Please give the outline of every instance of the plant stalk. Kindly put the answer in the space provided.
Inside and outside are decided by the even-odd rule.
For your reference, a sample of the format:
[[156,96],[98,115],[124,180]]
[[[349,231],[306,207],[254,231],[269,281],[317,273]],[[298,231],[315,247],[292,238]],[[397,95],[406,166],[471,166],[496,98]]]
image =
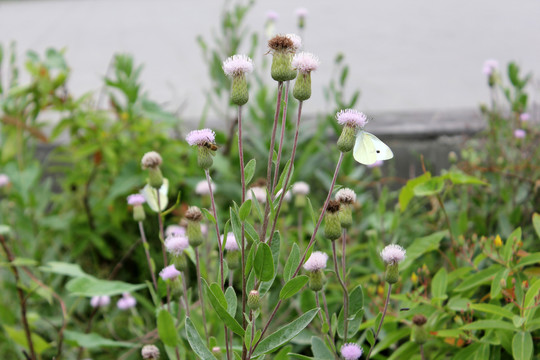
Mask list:
[[374,339],[374,343],[372,347],[370,349],[367,355],[366,360],[369,360],[372,351],[374,347],[383,324],[385,316],[387,311],[388,305],[390,298],[392,286],[392,284],[389,284],[388,289],[387,296],[385,302],[383,313],[377,330]]

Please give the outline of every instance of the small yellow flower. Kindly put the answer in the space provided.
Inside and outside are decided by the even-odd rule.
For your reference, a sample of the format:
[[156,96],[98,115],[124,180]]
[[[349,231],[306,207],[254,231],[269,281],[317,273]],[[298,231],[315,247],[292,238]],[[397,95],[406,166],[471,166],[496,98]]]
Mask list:
[[384,286],[379,285],[377,288],[377,293],[382,296],[384,293]]
[[411,276],[411,280],[415,286],[418,282],[418,275],[417,277],[416,273],[413,272]]
[[498,234],[494,240],[494,244],[496,248],[498,248],[502,247],[503,243],[501,238]]
[[128,120],[129,116],[130,115],[126,112],[122,112],[120,116],[121,120],[125,121]]

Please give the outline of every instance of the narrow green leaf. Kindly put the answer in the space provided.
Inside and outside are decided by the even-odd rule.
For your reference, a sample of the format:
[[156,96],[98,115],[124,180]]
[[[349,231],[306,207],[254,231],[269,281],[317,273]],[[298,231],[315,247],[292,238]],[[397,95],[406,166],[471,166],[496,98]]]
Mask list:
[[244,222],[249,215],[251,211],[252,200],[251,199],[247,199],[241,206],[239,212],[239,216],[241,221]]
[[271,352],[277,348],[293,339],[297,335],[310,323],[317,314],[320,308],[316,308],[309,311],[299,317],[288,324],[282,327],[262,340],[254,351],[253,356],[254,357]]
[[536,252],[523,257],[519,261],[517,265],[518,268],[522,268],[529,265],[535,265],[540,264],[540,252]]
[[244,171],[245,180],[245,184],[248,185],[252,179],[254,175],[256,167],[256,161],[255,159],[251,159],[245,166]]
[[443,266],[435,275],[432,282],[431,287],[431,293],[433,298],[435,298],[442,299],[446,297],[447,281],[448,275],[446,270]]
[[174,325],[174,321],[171,314],[163,309],[158,312],[157,323],[158,333],[163,343],[168,346],[174,347],[178,345],[178,338],[176,329]]
[[501,268],[501,267],[497,265],[493,265],[488,268],[466,277],[461,284],[454,289],[455,292],[460,292],[468,290],[474,288],[478,287],[480,285],[491,282],[492,278]]
[[461,172],[456,171],[452,171],[448,173],[444,176],[444,177],[450,180],[455,184],[462,184],[483,185],[487,185],[489,184],[475,177]]
[[534,213],[532,217],[532,221],[534,229],[539,239],[540,237],[540,214],[538,213]]
[[493,299],[497,298],[500,293],[502,288],[501,283],[502,280],[506,281],[506,280],[511,269],[503,268],[496,273],[492,281],[491,287],[490,290],[490,295],[492,299]]
[[83,271],[79,265],[70,263],[51,261],[53,262],[49,262],[44,266],[40,267],[39,270],[46,272],[73,277],[86,277],[91,276]]
[[369,327],[366,331],[366,339],[367,341],[370,345],[370,347],[373,347],[375,341],[374,334],[373,330],[370,328]]
[[514,331],[515,329],[512,323],[500,320],[480,320],[467,324],[461,327],[462,330],[482,330],[497,329]]
[[[6,332],[9,338],[19,345],[23,347],[28,350],[29,349],[28,344],[27,338],[25,332],[21,329],[16,329],[4,324],[2,325]],[[47,343],[42,337],[35,333],[31,333],[32,342],[34,346],[34,350],[39,354],[51,347],[51,344]],[[121,346],[120,344],[116,346]]]
[[97,296],[110,295],[108,296],[118,295],[126,292],[131,293],[147,286],[144,284],[131,284],[120,281],[102,280],[89,276],[84,277],[80,277],[72,279],[66,283],[66,288],[72,295],[88,297]]
[[406,269],[410,266],[421,256],[426,253],[439,249],[440,243],[444,237],[448,232],[446,231],[440,231],[430,235],[416,239],[413,242],[407,249],[407,256],[400,266],[400,272]]
[[500,316],[507,318],[511,320],[516,315],[509,310],[508,310],[500,306],[491,304],[470,304],[470,308],[477,311],[488,313]]
[[335,358],[332,352],[326,345],[323,340],[317,337],[313,336],[311,339],[311,346],[312,352],[315,358],[324,359],[333,359]]
[[283,278],[285,281],[289,281],[297,267],[298,267],[300,259],[300,253],[298,245],[295,243],[293,243],[290,254],[284,267],[283,274]]
[[532,358],[533,352],[533,342],[531,334],[528,332],[519,332],[514,335],[512,342],[512,349],[514,360],[528,360]]
[[308,211],[313,224],[314,226],[317,222],[317,219],[313,208],[312,203],[309,197],[306,197],[308,205]]
[[413,190],[416,186],[425,182],[431,178],[431,173],[427,172],[422,175],[416,178],[408,180],[407,184],[402,188],[399,194],[399,201],[401,213],[405,211],[408,205],[414,196],[414,192]]
[[[237,322],[235,318],[229,314],[226,308],[222,305],[222,301],[225,301],[225,306],[229,307],[228,306],[225,299],[224,294],[222,300],[218,299],[219,294],[217,298],[210,285],[209,287],[205,280],[204,284],[207,290],[207,295],[210,302],[215,311],[218,316],[225,324],[231,330],[235,333],[243,337],[244,335],[244,330],[241,325]],[[220,288],[218,292],[221,292]]]
[[273,266],[274,270],[273,275],[271,279],[267,281],[263,281],[259,289],[261,296],[264,296],[270,289],[277,275],[277,271],[274,271],[278,268],[279,262],[279,258],[281,242],[281,237],[279,231],[275,231],[272,238],[272,242],[270,246],[271,251],[273,260]]
[[265,243],[261,243],[258,247],[256,254],[255,253],[254,269],[257,276],[261,281],[269,281],[273,278],[274,274],[274,267],[271,248]]
[[187,338],[190,345],[193,351],[203,360],[217,360],[216,358],[205,345],[199,334],[196,329],[193,323],[189,317],[186,317],[185,324]]
[[229,286],[226,291],[225,293],[225,297],[227,302],[227,311],[230,315],[234,317],[236,313],[237,305],[237,297],[233,287]]
[[503,249],[502,253],[502,257],[505,262],[506,262],[510,261],[514,253],[514,247],[520,240],[521,242],[522,234],[521,228],[517,228],[509,235],[505,243],[504,249]]
[[201,209],[205,216],[208,220],[209,221],[214,224],[216,223],[216,220],[212,213],[211,213],[206,209],[205,208],[201,208]]
[[288,281],[283,287],[280,292],[279,298],[282,300],[289,298],[294,295],[299,291],[305,286],[309,279],[308,276],[302,275],[300,275]]

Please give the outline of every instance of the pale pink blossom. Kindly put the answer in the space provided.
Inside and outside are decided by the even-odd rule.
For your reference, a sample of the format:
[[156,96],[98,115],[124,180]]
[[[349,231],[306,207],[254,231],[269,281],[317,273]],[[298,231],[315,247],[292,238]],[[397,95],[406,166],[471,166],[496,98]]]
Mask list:
[[495,71],[499,68],[499,64],[497,60],[491,59],[489,59],[484,62],[482,71],[483,71],[484,74],[488,76],[492,75],[494,71]]
[[360,358],[363,352],[362,348],[358,345],[355,343],[347,343],[342,346],[340,351],[342,356],[345,360],[356,360]]
[[522,129],[516,129],[514,132],[514,137],[518,139],[522,139],[526,137],[526,131]]
[[0,187],[2,187],[7,186],[10,182],[10,181],[9,177],[5,174],[0,174]]
[[167,238],[172,235],[185,235],[186,233],[186,228],[183,226],[173,224],[166,227],[165,234],[166,238]]
[[123,296],[117,302],[117,307],[122,310],[127,310],[127,309],[135,307],[137,302],[135,298],[130,295],[132,294],[127,293],[123,293]]
[[253,70],[253,61],[248,56],[244,55],[237,55],[230,57],[223,62],[223,69],[225,74],[232,77],[242,75],[246,73],[251,73]]
[[222,245],[224,241],[225,243],[225,249],[229,251],[238,251],[239,249],[239,247],[233,232],[228,232],[226,239],[226,242],[224,235],[221,235],[221,237]]
[[104,295],[102,296],[93,296],[90,301],[91,306],[95,308],[98,307],[104,307],[109,305],[110,303],[110,296]]
[[306,270],[311,272],[320,270],[326,268],[327,261],[329,256],[325,253],[318,251],[312,253],[308,260],[305,262],[303,266]]
[[305,195],[309,194],[310,190],[310,187],[308,183],[302,181],[298,181],[293,184],[291,190],[293,194],[298,195]]
[[406,250],[402,247],[396,244],[392,244],[387,246],[382,250],[380,254],[384,262],[388,264],[393,264],[401,262],[405,258]]
[[307,74],[317,69],[320,63],[319,59],[315,55],[306,52],[302,52],[295,55],[294,56],[291,64],[293,68],[297,69],[301,73]]
[[214,143],[215,139],[215,132],[210,129],[206,128],[204,129],[191,131],[186,137],[186,141],[187,141],[189,145],[203,145],[207,143]]
[[189,243],[188,239],[185,235],[181,235],[175,233],[166,238],[165,243],[166,250],[173,255],[177,256],[182,254],[184,250],[188,248],[189,247]]
[[142,194],[132,194],[127,197],[127,201],[128,205],[134,206],[136,205],[140,205],[144,204],[146,200]]
[[345,125],[357,128],[363,128],[367,123],[367,117],[365,114],[354,109],[346,109],[338,112],[336,115],[337,122],[341,125]]
[[178,277],[181,273],[176,269],[174,265],[169,265],[161,270],[159,274],[162,279],[165,280],[174,279]]

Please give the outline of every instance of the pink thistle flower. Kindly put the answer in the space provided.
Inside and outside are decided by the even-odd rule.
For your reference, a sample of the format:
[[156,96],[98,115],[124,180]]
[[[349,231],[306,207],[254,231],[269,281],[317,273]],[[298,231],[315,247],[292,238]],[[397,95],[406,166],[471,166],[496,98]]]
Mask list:
[[186,233],[186,229],[184,226],[176,225],[170,225],[166,228],[165,233],[166,238],[167,238],[173,235],[185,235]]
[[312,253],[309,259],[305,262],[303,266],[305,270],[312,272],[324,269],[326,266],[328,258],[328,254],[318,251]]
[[[289,202],[292,198],[291,192],[289,191],[287,191],[284,196],[283,199],[284,201]],[[283,191],[283,189],[280,189],[276,194],[276,198],[279,198],[281,195]]]
[[318,67],[320,63],[319,59],[314,55],[310,53],[305,52],[301,52],[294,56],[291,64],[293,68],[297,69],[300,73],[308,74],[312,71],[315,71]]
[[308,195],[310,191],[310,187],[308,183],[301,181],[293,183],[291,190],[293,194],[298,195]]
[[526,131],[522,129],[516,129],[514,132],[514,137],[518,139],[522,139],[526,137]]
[[530,119],[530,114],[528,113],[524,113],[520,114],[520,120],[524,122],[528,122]]
[[258,202],[264,204],[266,203],[266,189],[262,187],[255,186],[248,189],[246,196],[246,199],[251,199],[252,201],[254,197]]
[[189,247],[189,243],[188,238],[184,235],[174,233],[168,237],[165,241],[165,245],[167,252],[168,252],[176,256],[181,255],[183,251]]
[[308,14],[308,10],[305,8],[300,8],[296,9],[296,16],[301,18],[305,18]]
[[275,22],[276,21],[279,19],[279,13],[273,10],[269,10],[266,14],[267,21]]
[[121,310],[127,310],[127,309],[135,307],[137,302],[135,298],[130,295],[132,294],[127,293],[123,293],[123,296],[117,302],[117,307]]
[[342,110],[336,114],[336,117],[338,124],[343,125],[349,126],[357,128],[362,128],[368,123],[367,116],[363,113],[353,109],[346,109]]
[[[203,181],[198,182],[195,189],[195,193],[199,195],[210,195],[210,188],[209,190],[208,184],[206,180],[201,180]],[[215,184],[212,181],[211,184],[212,192],[215,192],[216,188]]]
[[145,203],[146,201],[143,195],[141,194],[132,194],[127,197],[127,203],[132,206],[141,205]]
[[94,296],[91,298],[90,303],[93,308],[100,307],[104,307],[109,305],[110,303],[110,296],[104,295],[102,296]]
[[356,360],[360,358],[363,352],[362,348],[358,345],[355,343],[347,343],[342,346],[340,351],[342,356],[345,360]]
[[215,138],[215,132],[210,129],[206,128],[204,129],[191,131],[186,137],[186,142],[187,140],[188,144],[192,146],[197,145],[201,146],[209,142],[214,144]]
[[5,174],[0,174],[0,187],[2,187],[7,186],[10,182],[10,181],[9,177]]
[[225,240],[225,249],[229,251],[238,251],[239,249],[239,247],[233,232],[228,232],[226,239],[226,242],[224,235],[221,235],[221,237],[222,245]]
[[366,165],[370,168],[374,168],[381,167],[384,163],[384,161],[382,160],[377,160],[372,164]]
[[162,279],[165,280],[174,279],[178,277],[181,273],[176,269],[174,265],[169,265],[161,270],[159,274]]
[[392,244],[387,246],[382,250],[380,254],[384,262],[388,264],[393,264],[401,262],[405,258],[406,250],[400,246],[396,244]]
[[246,73],[251,73],[253,70],[253,62],[248,56],[244,55],[234,55],[230,57],[223,62],[223,69],[226,75],[233,77],[242,75]]
[[294,50],[296,51],[301,48],[302,44],[302,40],[301,37],[295,34],[286,34],[285,36],[290,39],[293,43]]
[[485,75],[490,76],[492,75],[494,71],[495,71],[499,68],[499,64],[497,60],[491,59],[489,59],[485,61],[483,65],[483,70],[482,70]]

